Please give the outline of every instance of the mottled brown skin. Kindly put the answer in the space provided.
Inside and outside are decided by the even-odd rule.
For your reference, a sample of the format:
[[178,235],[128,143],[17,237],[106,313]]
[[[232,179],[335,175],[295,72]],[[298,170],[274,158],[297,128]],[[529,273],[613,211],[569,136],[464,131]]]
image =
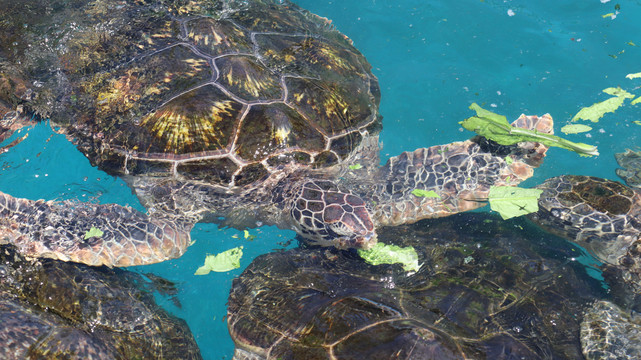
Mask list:
[[[403,224],[424,218],[445,216],[483,206],[490,185],[514,185],[531,175],[548,148],[532,142],[503,147],[478,139],[408,152],[389,160],[383,168],[378,167],[378,134],[381,128],[378,83],[363,55],[327,21],[288,2],[267,0],[237,1],[142,1],[122,2],[76,0],[34,4],[26,9],[10,6],[0,25],[0,77],[3,81],[0,103],[10,108],[22,106],[24,116],[13,117],[9,130],[25,124],[32,114],[49,117],[96,166],[110,174],[123,176],[149,211],[147,215],[122,206],[22,200],[0,192],[0,243],[14,243],[25,255],[112,266],[127,266],[157,262],[180,256],[190,243],[189,232],[197,221],[212,221],[242,229],[267,224],[295,230],[309,242],[343,248],[372,246],[376,241],[375,226]],[[514,126],[552,132],[552,119],[548,115],[518,118]],[[410,192],[415,189],[434,190],[440,198],[418,198]],[[92,226],[105,232],[101,237],[83,238]],[[321,198],[309,190],[314,186],[321,188]],[[348,168],[361,163],[360,171]]]

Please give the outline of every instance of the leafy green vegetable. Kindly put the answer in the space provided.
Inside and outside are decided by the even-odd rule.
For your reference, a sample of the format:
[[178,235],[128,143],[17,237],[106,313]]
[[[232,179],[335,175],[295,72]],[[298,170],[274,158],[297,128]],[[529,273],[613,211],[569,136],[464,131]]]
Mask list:
[[373,265],[401,263],[405,271],[417,271],[421,267],[418,263],[418,255],[413,247],[404,247],[404,248],[394,245],[388,245],[379,242],[370,249],[368,250],[358,250],[359,255],[368,263]]
[[598,149],[594,146],[582,143],[576,143],[553,135],[537,132],[539,131],[514,127],[509,124],[505,116],[499,115],[487,110],[483,109],[474,102],[469,108],[476,111],[477,115],[469,118],[460,123],[465,129],[476,132],[478,134],[496,142],[502,145],[510,145],[525,141],[529,141],[538,142],[548,146],[554,146],[573,151],[585,156],[598,155]]
[[611,87],[603,90],[601,91],[603,92],[610,95],[619,97],[620,96],[627,98],[632,98],[635,96],[634,95],[624,90],[619,87],[615,88]]
[[641,102],[641,96],[638,97],[631,102],[631,105],[636,105],[636,104]]
[[536,189],[527,189],[509,186],[491,186],[489,191],[488,198],[492,210],[498,212],[504,220],[538,211],[538,199],[543,190]]
[[637,120],[636,120],[632,122],[636,124],[638,125],[641,125],[641,121]]
[[440,194],[439,196],[435,191],[431,190],[427,191],[428,190],[418,189],[414,189],[411,193],[416,196],[419,197],[438,198],[440,198]]
[[362,168],[362,165],[359,163],[355,163],[357,164],[349,165],[348,169],[349,168],[351,170],[357,170]]
[[208,255],[205,260],[204,265],[200,267],[196,270],[195,275],[207,275],[210,271],[219,272],[226,272],[240,267],[240,259],[243,254],[243,245],[238,247],[227,250],[216,255]]
[[588,120],[593,122],[597,122],[607,113],[615,112],[620,107],[621,107],[626,99],[634,98],[635,96],[619,87],[617,88],[607,88],[603,90],[604,93],[614,96],[601,102],[596,103],[588,107],[582,108],[572,119],[572,121],[583,120]]
[[511,165],[514,161],[511,156],[507,155],[504,159],[507,165]]
[[86,232],[84,236],[84,238],[85,240],[90,238],[93,237],[102,237],[104,234],[104,232],[97,228],[92,226],[89,231]]
[[641,78],[641,72],[637,73],[634,73],[628,74],[627,73],[626,78],[630,79]]
[[570,124],[563,126],[561,129],[562,132],[566,134],[575,134],[580,133],[587,132],[592,130],[592,127],[586,125],[580,124]]

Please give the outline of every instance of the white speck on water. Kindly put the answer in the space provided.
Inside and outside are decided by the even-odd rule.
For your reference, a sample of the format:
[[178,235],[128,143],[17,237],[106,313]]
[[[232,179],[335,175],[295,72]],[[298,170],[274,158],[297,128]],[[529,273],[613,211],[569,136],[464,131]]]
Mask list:
[[605,133],[605,130],[602,128],[598,130],[600,134],[601,133]]
[[497,91],[497,95],[500,95],[498,96],[502,95],[501,91]]
[[499,106],[497,104],[493,103],[491,103],[490,106],[494,108],[497,108]]
[[35,178],[39,178],[39,174],[35,174],[34,176]]
[[611,1],[612,0],[600,0],[600,2],[604,4]]
[[585,134],[585,135],[587,138],[591,138],[592,136],[592,135],[588,133],[589,134]]
[[512,9],[508,9],[507,13],[510,17],[515,15],[515,13]]

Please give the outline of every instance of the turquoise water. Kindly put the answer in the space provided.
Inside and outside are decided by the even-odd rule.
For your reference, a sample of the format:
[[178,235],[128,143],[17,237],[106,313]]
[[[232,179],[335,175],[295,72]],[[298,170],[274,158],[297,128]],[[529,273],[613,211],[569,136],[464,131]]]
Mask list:
[[[555,118],[557,131],[582,107],[609,98],[600,90],[617,85],[641,96],[641,79],[626,79],[625,74],[641,72],[641,1],[619,1],[620,10],[614,19],[602,15],[615,12],[616,1],[593,0],[571,1],[467,1],[384,0],[335,1],[301,0],[297,4],[332,20],[336,27],[349,36],[372,64],[381,84],[382,94],[381,112],[384,117],[382,158],[393,156],[402,151],[464,139],[472,135],[459,127],[458,122],[472,115],[468,105],[473,102],[514,119],[521,113],[536,114],[550,113]],[[255,256],[282,247],[281,243],[293,238],[293,233],[272,228],[262,228],[250,231],[257,238],[250,242],[244,239],[242,232],[198,224],[192,234],[195,243],[182,258],[136,270],[155,273],[179,283],[181,308],[176,308],[170,301],[158,299],[165,307],[188,322],[206,359],[232,358],[233,346],[225,325],[225,305],[232,278],[240,274],[242,268],[228,273],[197,276],[192,275],[208,253],[215,253],[244,244],[245,255],[240,262],[244,268]],[[75,199],[140,206],[123,181],[111,177],[90,166],[88,160],[60,135],[52,133],[45,123],[29,131],[29,137],[10,152],[0,156],[0,189],[15,196],[51,199]],[[639,150],[641,127],[632,122],[641,119],[641,107],[628,104],[613,114],[607,114],[588,134],[570,135],[570,139],[598,145],[601,155],[595,158],[583,158],[564,150],[552,149],[543,165],[524,186],[532,186],[551,176],[569,173],[591,175],[616,179],[613,154],[629,148]]]

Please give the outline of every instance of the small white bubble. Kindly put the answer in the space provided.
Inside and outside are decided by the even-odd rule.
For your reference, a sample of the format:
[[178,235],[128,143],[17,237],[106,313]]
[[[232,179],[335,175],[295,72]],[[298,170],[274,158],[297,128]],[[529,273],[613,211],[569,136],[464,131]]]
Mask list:
[[498,105],[494,103],[493,103],[489,105],[492,107],[495,108],[499,107],[498,106]]
[[512,9],[508,9],[507,13],[510,17],[515,15],[515,13]]
[[40,176],[37,174],[33,176],[36,178],[37,178]]
[[605,133],[605,130],[602,128],[598,130],[600,134],[601,133]]
[[502,94],[501,91],[497,91],[497,95],[501,95]]

